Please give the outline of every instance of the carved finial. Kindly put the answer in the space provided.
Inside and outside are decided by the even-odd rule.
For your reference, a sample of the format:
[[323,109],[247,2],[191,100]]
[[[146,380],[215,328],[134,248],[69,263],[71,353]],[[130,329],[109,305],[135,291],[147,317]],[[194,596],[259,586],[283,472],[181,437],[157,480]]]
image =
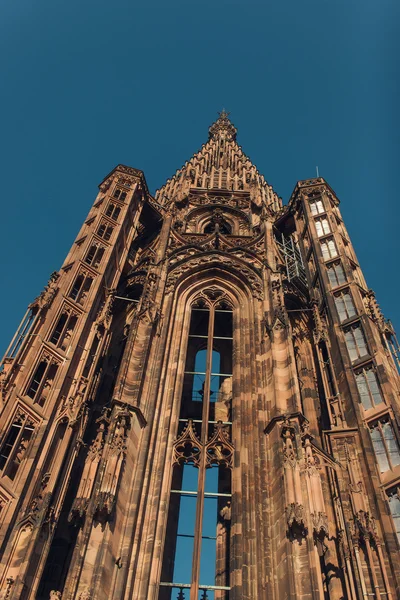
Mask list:
[[223,138],[227,140],[235,140],[236,138],[237,130],[228,117],[229,113],[224,109],[219,113],[219,116],[215,123],[212,124],[209,129],[209,135],[210,139],[214,138]]
[[227,119],[229,117],[230,113],[225,110],[225,108],[223,108],[221,112],[218,112],[220,120],[221,119]]
[[4,600],[8,600],[10,598],[11,590],[12,587],[15,581],[13,578],[14,577],[10,577],[6,579],[6,591],[4,597],[3,595]]

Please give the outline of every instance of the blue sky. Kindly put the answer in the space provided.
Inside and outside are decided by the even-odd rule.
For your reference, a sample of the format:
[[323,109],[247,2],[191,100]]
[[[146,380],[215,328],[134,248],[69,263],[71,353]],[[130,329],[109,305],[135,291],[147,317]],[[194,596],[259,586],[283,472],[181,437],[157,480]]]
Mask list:
[[297,180],[315,176],[315,165],[341,198],[343,215],[369,286],[374,289],[384,312],[400,328],[397,225],[398,209],[396,169],[399,157],[399,45],[397,31],[400,7],[396,0],[338,0],[268,1],[204,0],[198,4],[181,0],[136,2],[125,0],[50,0],[3,0],[0,12],[1,80],[1,132],[0,151],[2,202],[0,251],[2,257],[0,347],[4,349],[30,301],[42,290],[51,272],[58,269],[95,197],[98,183],[119,162],[144,170],[150,188],[153,192],[207,140],[207,129],[223,106],[232,113],[240,144],[286,202]]

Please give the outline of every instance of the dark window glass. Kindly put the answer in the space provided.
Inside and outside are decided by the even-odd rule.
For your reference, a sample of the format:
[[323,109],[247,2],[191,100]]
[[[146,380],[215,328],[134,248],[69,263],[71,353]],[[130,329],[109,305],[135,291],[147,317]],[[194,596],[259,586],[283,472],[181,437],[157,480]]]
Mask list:
[[68,318],[68,314],[67,313],[63,313],[60,317],[55,327],[52,335],[50,339],[50,343],[56,344],[58,343],[63,332]]
[[15,478],[19,467],[26,453],[30,441],[34,432],[35,423],[25,414],[20,413],[12,422],[0,450],[0,470],[12,480]]
[[48,363],[42,360],[39,364],[33,376],[27,392],[27,394],[30,398],[34,399],[41,383],[47,368]]

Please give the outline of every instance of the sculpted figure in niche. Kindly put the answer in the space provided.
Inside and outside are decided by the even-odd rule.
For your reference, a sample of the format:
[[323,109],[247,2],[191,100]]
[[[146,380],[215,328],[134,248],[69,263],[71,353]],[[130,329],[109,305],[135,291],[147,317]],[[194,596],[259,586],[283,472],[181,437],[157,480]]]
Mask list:
[[222,383],[218,393],[218,397],[215,406],[215,421],[229,422],[231,417],[232,386],[232,377],[227,377]]

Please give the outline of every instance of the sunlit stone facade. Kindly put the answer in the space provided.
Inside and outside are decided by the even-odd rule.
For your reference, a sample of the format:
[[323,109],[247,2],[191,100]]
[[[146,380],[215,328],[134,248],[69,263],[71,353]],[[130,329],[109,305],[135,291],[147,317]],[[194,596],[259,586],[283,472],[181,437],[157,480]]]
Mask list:
[[97,197],[61,269],[52,275],[42,294],[33,301],[4,358],[0,379],[0,598],[10,600],[368,600],[395,600],[400,597],[400,489],[399,390],[396,337],[366,284],[340,213],[338,197],[322,177],[298,182],[286,206],[236,143],[236,129],[224,111],[210,128],[208,141],[152,198],[142,172],[119,164],[102,182]]

